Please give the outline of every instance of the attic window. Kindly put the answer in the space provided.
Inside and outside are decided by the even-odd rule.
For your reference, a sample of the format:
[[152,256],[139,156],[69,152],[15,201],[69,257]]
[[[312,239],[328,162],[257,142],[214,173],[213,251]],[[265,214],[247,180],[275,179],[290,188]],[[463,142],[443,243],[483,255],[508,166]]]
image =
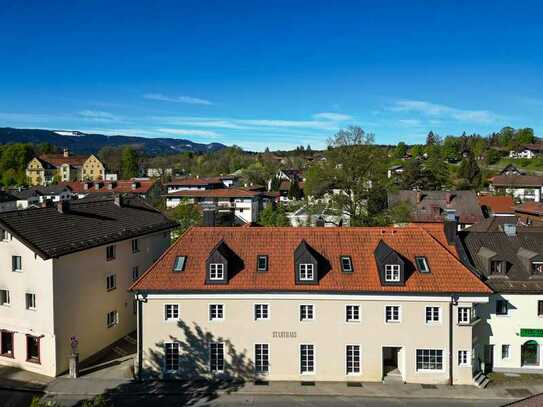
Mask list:
[[175,259],[173,268],[173,272],[180,272],[184,271],[184,269],[186,261],[186,256],[177,256]]
[[388,282],[400,282],[400,265],[398,264],[386,264],[385,267],[385,281]]
[[503,261],[498,261],[491,261],[490,264],[490,273],[492,274],[501,275],[505,274],[505,262]]
[[212,280],[224,280],[224,264],[220,263],[211,263],[209,266],[209,279]]
[[314,279],[314,268],[313,264],[309,263],[303,263],[299,265],[299,280],[302,281],[313,281]]
[[425,256],[417,256],[415,259],[416,265],[419,272],[424,273],[429,273],[430,271],[427,260]]
[[353,272],[353,270],[352,261],[350,256],[341,256],[341,263],[342,271],[345,272]]
[[259,255],[257,259],[257,268],[259,272],[264,272],[268,270],[268,256],[264,255]]
[[543,275],[543,262],[532,262],[532,274],[535,275]]

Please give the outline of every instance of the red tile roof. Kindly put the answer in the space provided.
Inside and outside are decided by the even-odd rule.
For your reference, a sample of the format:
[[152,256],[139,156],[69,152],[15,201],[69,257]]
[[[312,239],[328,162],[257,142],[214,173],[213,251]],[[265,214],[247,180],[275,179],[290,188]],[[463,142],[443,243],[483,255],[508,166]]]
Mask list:
[[40,156],[39,159],[47,162],[55,166],[55,167],[59,167],[64,164],[68,164],[71,166],[83,166],[84,163],[90,156],[70,155],[66,157],[62,154],[46,154]]
[[534,215],[538,215],[539,216],[543,215],[543,203],[539,202],[525,202],[520,205],[514,207],[514,211],[517,212]]
[[529,175],[513,175],[509,176],[505,175],[498,175],[491,178],[491,182],[494,186],[503,187],[539,187],[543,186],[543,176]]
[[[133,180],[120,180],[118,181],[103,181],[87,182],[88,186],[88,190],[84,188],[85,182],[79,181],[61,183],[61,185],[65,185],[72,189],[73,193],[112,193],[110,192],[119,193],[139,193],[141,194],[148,193],[150,189],[154,186],[157,180],[136,180],[137,185],[136,189],[132,189]],[[99,189],[96,189],[96,185],[100,185]]]
[[227,198],[232,197],[232,198],[239,197],[251,197],[260,196],[264,194],[262,192],[254,191],[242,188],[218,188],[220,189],[198,190],[185,190],[173,192],[163,196],[168,197],[223,197]]
[[[439,230],[434,226],[428,226],[428,231],[418,225],[402,228],[271,228],[267,227],[253,228],[215,228],[197,227],[190,229],[172,245],[154,265],[132,286],[132,290],[155,291],[224,291],[278,291],[282,292],[305,291],[346,292],[455,293],[489,294],[491,290],[459,261],[447,245],[443,229]],[[385,286],[381,284],[374,255],[374,251],[381,239],[413,265],[416,256],[426,256],[432,273],[422,274],[416,271],[411,272],[404,286]],[[330,270],[321,277],[318,285],[296,285],[294,275],[294,251],[303,239],[330,263]],[[205,262],[210,253],[221,240],[243,261],[242,269],[230,278],[227,285],[206,285],[205,280]],[[340,259],[342,255],[351,256],[354,268],[353,274],[341,272]],[[270,269],[266,272],[256,272],[257,255],[268,255]],[[178,273],[172,272],[175,256],[187,256],[185,271]]]
[[483,195],[478,197],[479,203],[481,207],[485,206],[490,209],[492,213],[503,213],[512,214],[514,204],[512,196],[499,196],[487,195]]
[[222,184],[222,177],[209,177],[207,178],[177,178],[165,184],[167,186],[202,186],[216,184]]

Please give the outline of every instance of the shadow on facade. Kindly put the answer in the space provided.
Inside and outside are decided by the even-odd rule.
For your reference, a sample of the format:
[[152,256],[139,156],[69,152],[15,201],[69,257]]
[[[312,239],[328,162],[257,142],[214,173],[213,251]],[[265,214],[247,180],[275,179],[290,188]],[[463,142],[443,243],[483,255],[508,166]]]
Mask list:
[[[163,374],[165,342],[156,343],[157,349],[149,351],[147,355],[146,367],[142,372],[142,381],[133,381],[108,390],[103,395],[103,400],[107,406],[127,406],[131,405],[146,406],[177,406],[192,405],[199,402],[210,402],[219,397],[220,393],[231,393],[237,391],[248,381],[255,379],[254,364],[248,357],[245,351],[241,353],[237,351],[230,341],[213,335],[196,324],[192,328],[181,320],[178,324],[179,336],[170,336],[168,342],[178,342],[180,357],[178,374]],[[210,374],[209,363],[209,345],[213,342],[224,342],[224,372],[214,375]],[[82,400],[77,406],[85,406],[88,401]]]

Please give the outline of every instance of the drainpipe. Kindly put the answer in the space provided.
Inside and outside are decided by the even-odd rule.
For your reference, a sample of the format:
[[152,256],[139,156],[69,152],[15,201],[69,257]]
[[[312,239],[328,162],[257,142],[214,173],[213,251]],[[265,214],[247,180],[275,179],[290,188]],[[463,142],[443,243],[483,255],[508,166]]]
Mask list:
[[454,361],[453,342],[453,331],[454,325],[453,310],[453,306],[458,304],[458,296],[453,295],[449,304],[449,385],[453,386],[453,365]]
[[143,302],[146,301],[145,296],[138,294],[136,295],[137,307],[137,347],[138,353],[137,357],[138,359],[138,380],[141,381],[142,379],[143,352]]

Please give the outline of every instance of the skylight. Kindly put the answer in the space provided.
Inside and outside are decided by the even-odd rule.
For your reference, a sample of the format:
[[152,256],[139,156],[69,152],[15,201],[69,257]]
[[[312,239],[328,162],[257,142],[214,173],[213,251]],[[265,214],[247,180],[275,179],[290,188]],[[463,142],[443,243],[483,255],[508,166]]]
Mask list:
[[430,271],[426,257],[422,256],[417,256],[415,260],[418,271],[422,273],[429,273]]
[[186,256],[177,256],[175,259],[173,269],[174,272],[182,272],[184,269],[186,261]]
[[341,263],[342,271],[345,272],[352,272],[353,270],[351,258],[350,256],[341,256]]

